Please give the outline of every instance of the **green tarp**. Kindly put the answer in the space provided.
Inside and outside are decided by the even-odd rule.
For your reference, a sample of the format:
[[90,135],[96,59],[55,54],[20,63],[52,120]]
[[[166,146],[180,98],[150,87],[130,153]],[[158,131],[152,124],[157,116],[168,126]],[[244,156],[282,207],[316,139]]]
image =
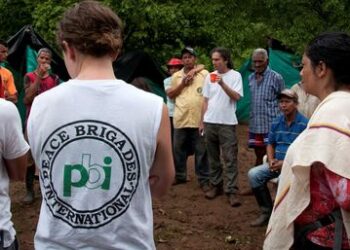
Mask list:
[[[23,120],[25,116],[25,108],[23,104],[23,75],[27,72],[33,71],[36,67],[36,55],[39,48],[46,47],[51,48],[33,29],[30,25],[24,27],[17,33],[9,39],[9,55],[8,59],[9,63],[5,67],[9,68],[14,75],[19,96],[17,105]],[[165,94],[163,86],[163,80],[166,76],[164,71],[157,65],[149,55],[141,51],[127,52],[119,58],[114,64],[114,69],[117,77],[130,83],[135,77],[144,77],[148,79],[147,83],[153,92],[165,99]],[[270,40],[269,57],[269,67],[280,73],[283,77],[287,87],[291,87],[292,85],[300,80],[299,72],[297,66],[300,62],[300,57],[296,57],[293,53],[284,51],[284,48],[274,40]],[[248,77],[253,71],[251,68],[251,61],[247,60],[239,70],[242,75],[244,87],[244,97],[238,102],[237,113],[238,120],[241,122],[248,122],[249,118],[250,93],[248,82]],[[69,77],[61,57],[53,50],[52,70],[63,80],[68,80]]]
[[[283,51],[269,48],[269,67],[282,75],[286,85],[289,88],[296,83],[300,81],[299,71],[297,65],[301,64],[300,63],[300,57],[298,57],[293,54]],[[248,79],[249,75],[253,72],[251,64],[251,60],[249,58],[242,66],[239,70],[242,76],[243,80],[244,93],[244,97],[239,100],[237,107],[237,117],[240,122],[249,122],[249,115],[250,95]]]
[[[17,89],[19,95],[17,106],[21,115],[22,121],[24,121],[26,111],[23,102],[24,93],[23,86],[23,76],[28,72],[30,72],[36,69],[37,63],[36,58],[38,50],[43,47],[49,48],[53,53],[51,65],[53,73],[57,74],[63,82],[64,81],[68,80],[69,76],[64,64],[62,57],[37,33],[34,30],[32,26],[26,25],[8,40],[9,49],[8,62],[4,66],[12,72],[14,76]],[[165,94],[163,86],[163,80],[166,75],[165,73],[149,55],[141,51],[127,52],[120,56],[114,64],[114,68],[117,78],[130,82],[137,77],[143,77],[147,78],[147,82],[152,91],[165,99]]]

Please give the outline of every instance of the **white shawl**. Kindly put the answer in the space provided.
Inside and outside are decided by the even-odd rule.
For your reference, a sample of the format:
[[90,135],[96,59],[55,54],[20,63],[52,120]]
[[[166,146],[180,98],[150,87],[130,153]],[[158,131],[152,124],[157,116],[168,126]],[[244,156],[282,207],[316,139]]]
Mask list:
[[[350,179],[350,92],[337,91],[326,97],[319,105],[312,116],[306,129],[296,139],[288,149],[280,177],[278,190],[272,214],[267,228],[266,237],[263,248],[267,250],[277,250],[290,249],[293,243],[294,237],[294,221],[304,210],[309,205],[310,199],[310,166],[315,162],[320,162],[324,164],[326,168],[333,172],[346,178]],[[342,209],[344,223],[349,240],[350,238],[350,211],[346,211]]]

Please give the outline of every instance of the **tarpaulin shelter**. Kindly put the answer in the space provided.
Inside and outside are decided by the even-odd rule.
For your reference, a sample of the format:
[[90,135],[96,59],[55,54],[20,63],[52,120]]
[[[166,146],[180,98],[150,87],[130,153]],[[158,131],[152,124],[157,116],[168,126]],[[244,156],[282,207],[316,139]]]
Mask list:
[[161,68],[151,57],[150,55],[142,51],[133,51],[122,54],[116,61],[113,65],[115,74],[118,79],[122,79],[125,81],[130,83],[132,80],[138,77],[143,77],[147,79],[147,83],[150,88],[152,92],[162,97],[166,100],[166,95],[164,90],[163,81],[166,76],[165,72]]
[[[52,51],[52,61],[51,65],[52,71],[59,76],[62,81],[67,81],[69,76],[62,58],[33,28],[31,25],[26,25],[8,40],[9,48],[8,60],[4,67],[10,69],[14,76],[17,90],[19,94],[17,106],[21,115],[23,121],[25,117],[25,107],[23,103],[24,90],[23,81],[23,76],[28,72],[35,70],[37,66],[36,58],[38,49],[45,47],[48,48]],[[127,52],[120,56],[113,65],[116,76],[118,79],[122,79],[127,82],[131,82],[135,77],[143,77],[147,79],[147,82],[151,90],[165,99],[165,94],[163,84],[163,80],[166,76],[165,72],[157,65],[149,55],[144,52],[138,51],[134,52]]]
[[[296,83],[300,81],[299,70],[300,60],[301,60],[300,56],[295,55],[292,51],[282,45],[279,41],[270,38],[268,45],[269,63],[269,67],[282,75],[286,85],[289,88]],[[251,63],[251,59],[248,59],[241,67],[239,71],[242,75],[244,91],[244,97],[240,99],[237,105],[237,117],[240,122],[248,122],[249,118],[250,94],[248,78],[250,74],[254,72]]]
[[36,68],[37,64],[36,59],[36,55],[38,50],[43,47],[49,48],[52,52],[52,64],[51,62],[52,71],[59,75],[60,79],[64,80],[68,80],[69,76],[64,64],[63,60],[58,53],[56,53],[52,47],[37,33],[34,30],[31,25],[26,25],[8,40],[9,50],[6,67],[10,69],[14,76],[17,90],[19,94],[18,99],[17,105],[23,121],[25,114],[25,107],[23,103],[24,90],[23,87],[23,76],[28,72],[32,71]]

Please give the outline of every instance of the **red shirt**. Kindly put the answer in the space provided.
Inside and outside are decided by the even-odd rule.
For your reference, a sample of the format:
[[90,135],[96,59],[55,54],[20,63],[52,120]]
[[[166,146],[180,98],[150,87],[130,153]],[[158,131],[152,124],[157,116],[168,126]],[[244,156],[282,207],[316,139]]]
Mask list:
[[[57,75],[51,74],[46,77],[41,79],[40,87],[39,87],[37,95],[38,95],[58,85],[59,81],[59,79]],[[27,84],[33,84],[35,81],[36,77],[39,77],[33,72],[31,72],[24,75],[30,80],[25,83]],[[30,112],[31,106],[31,104],[26,106],[26,121],[28,117]],[[25,88],[27,87],[26,85]]]
[[[346,210],[350,210],[350,180],[336,174],[325,168],[323,164],[319,163],[312,164],[310,175],[310,190],[311,194],[310,199],[310,204],[295,221],[296,225],[303,225],[311,223],[329,214],[336,208],[340,207]],[[334,229],[335,225],[334,223],[324,227],[320,228],[308,234],[307,238],[315,244],[325,247],[333,248],[334,236]],[[345,228],[343,228],[343,234],[342,249],[350,249]]]

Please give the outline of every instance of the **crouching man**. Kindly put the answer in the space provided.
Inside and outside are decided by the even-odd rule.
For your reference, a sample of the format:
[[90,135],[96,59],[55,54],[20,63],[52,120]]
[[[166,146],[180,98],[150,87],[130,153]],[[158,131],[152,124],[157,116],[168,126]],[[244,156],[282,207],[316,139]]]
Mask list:
[[255,220],[250,223],[251,227],[263,226],[267,224],[271,214],[273,205],[270,193],[267,184],[268,181],[279,176],[287,149],[300,133],[306,128],[308,121],[309,120],[299,113],[297,109],[298,101],[298,97],[296,93],[289,89],[285,89],[278,95],[279,103],[279,107],[283,114],[275,119],[271,126],[269,133],[267,149],[267,163],[254,167],[248,172],[248,178],[254,195],[262,213]]

